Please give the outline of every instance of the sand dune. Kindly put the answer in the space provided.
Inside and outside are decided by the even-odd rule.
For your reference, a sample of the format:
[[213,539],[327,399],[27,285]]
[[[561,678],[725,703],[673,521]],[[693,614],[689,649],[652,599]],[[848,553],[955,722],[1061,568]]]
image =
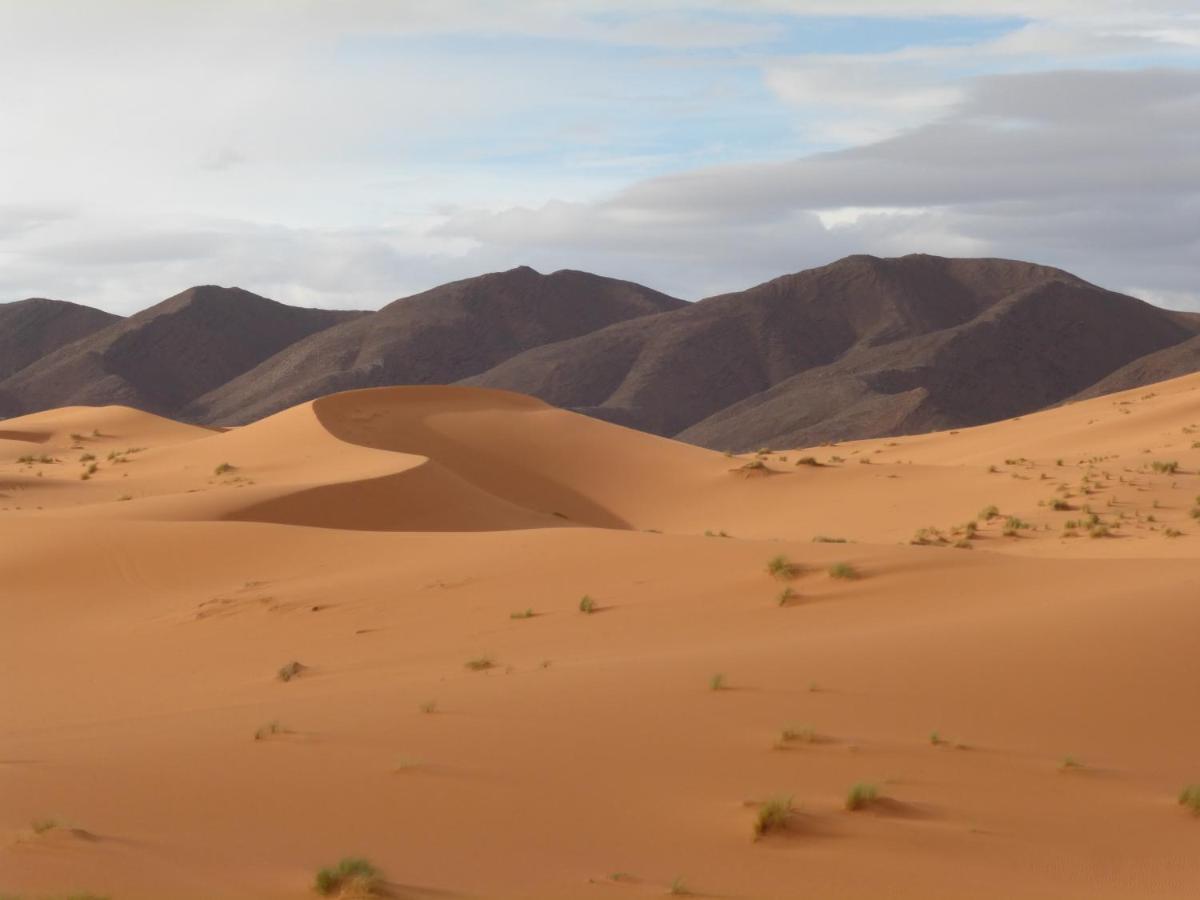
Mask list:
[[[1190,712],[1200,582],[1200,375],[985,426],[929,435],[728,457],[565,412],[520,395],[470,388],[385,388],[334,395],[222,433],[117,407],[60,409],[0,422],[0,892],[31,898],[84,890],[119,900],[308,897],[318,867],[361,854],[381,869],[392,897],[599,897],[664,895],[672,885],[716,897],[1177,898],[1200,889],[1200,820],[1175,803],[1182,786],[1200,781],[1200,722]],[[792,798],[782,827],[754,840],[756,813],[772,797]],[[872,784],[879,795],[858,812],[844,807],[856,782]],[[766,563],[781,554],[793,568],[772,577]],[[285,683],[276,672],[292,660],[305,667]]]

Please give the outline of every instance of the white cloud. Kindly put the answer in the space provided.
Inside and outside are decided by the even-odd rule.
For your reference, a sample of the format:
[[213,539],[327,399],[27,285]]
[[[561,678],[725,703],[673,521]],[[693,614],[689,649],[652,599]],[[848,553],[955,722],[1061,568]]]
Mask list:
[[[196,282],[238,283],[282,300],[333,306],[373,306],[444,280],[522,263],[594,269],[692,297],[737,287],[851,252],[994,253],[1056,262],[1116,288],[1133,283],[1151,297],[1188,297],[1200,282],[1197,56],[1200,16],[1191,0],[741,0],[443,0],[431,4],[384,0],[45,0],[0,2],[0,299],[47,293],[128,312]],[[912,44],[885,52],[802,53],[788,47],[789,16],[960,17],[964,14],[1027,19],[1007,33],[967,44]]]

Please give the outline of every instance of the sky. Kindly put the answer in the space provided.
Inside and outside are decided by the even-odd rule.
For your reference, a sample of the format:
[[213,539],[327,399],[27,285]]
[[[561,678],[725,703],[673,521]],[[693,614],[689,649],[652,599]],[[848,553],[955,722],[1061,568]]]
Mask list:
[[1200,311],[1200,3],[1192,0],[234,0],[0,0],[0,302],[44,295],[130,314],[195,284],[236,285],[287,303],[366,310],[450,280],[526,264],[546,272],[569,267],[632,280],[689,300],[741,288],[855,253],[1010,257],[1059,266],[1098,284],[1172,308]]

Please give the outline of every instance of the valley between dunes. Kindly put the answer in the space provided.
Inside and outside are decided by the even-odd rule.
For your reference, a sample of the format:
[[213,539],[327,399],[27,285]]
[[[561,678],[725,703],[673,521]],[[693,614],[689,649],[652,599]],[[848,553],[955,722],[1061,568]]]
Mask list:
[[[730,457],[551,408],[523,395],[461,387],[380,388],[333,395],[224,433],[118,407],[67,407],[0,423],[0,893],[30,900],[85,891],[115,900],[282,900],[312,896],[316,869],[355,854],[378,866],[390,897],[632,898],[678,892],[721,898],[1187,898],[1200,892],[1200,819],[1176,803],[1181,787],[1200,782],[1200,651],[1200,374],[985,426],[941,433]],[[782,826],[753,835],[761,803],[791,797]],[[873,784],[879,796],[855,812],[844,802],[855,783]],[[276,672],[292,660],[304,667],[286,682]]]

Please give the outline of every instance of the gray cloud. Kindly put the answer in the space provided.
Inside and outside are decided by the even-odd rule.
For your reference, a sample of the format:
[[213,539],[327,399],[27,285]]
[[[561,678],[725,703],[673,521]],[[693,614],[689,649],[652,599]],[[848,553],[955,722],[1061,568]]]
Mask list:
[[[686,294],[724,288],[824,261],[837,251],[975,253],[1018,257],[1062,265],[1117,289],[1135,286],[1159,296],[1200,298],[1200,71],[1164,70],[1035,73],[984,77],[971,83],[963,101],[938,120],[875,144],[786,162],[725,167],[644,181],[603,202],[491,213],[460,213],[441,228],[444,234],[471,238],[494,251],[499,243],[542,258],[609,257],[618,273],[637,272]],[[887,210],[829,230],[818,225],[815,213],[849,207]]]

